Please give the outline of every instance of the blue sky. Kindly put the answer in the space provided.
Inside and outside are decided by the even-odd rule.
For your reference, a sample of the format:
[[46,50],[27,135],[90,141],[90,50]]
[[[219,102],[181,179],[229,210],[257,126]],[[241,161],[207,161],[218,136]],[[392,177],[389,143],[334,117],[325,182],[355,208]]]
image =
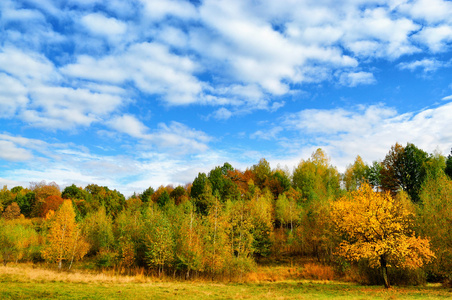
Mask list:
[[92,183],[106,185],[127,195],[164,184],[184,184],[193,180],[199,172],[205,172],[227,161],[242,171],[265,157],[273,167],[286,167],[290,170],[319,147],[324,149],[340,172],[360,154],[367,163],[382,159],[393,144],[410,142],[427,151],[449,154],[452,143],[452,2],[436,0],[369,0],[242,1],[92,0],[2,0],[0,6],[0,184],[28,186],[31,181],[54,181],[62,187],[74,183],[81,186]]

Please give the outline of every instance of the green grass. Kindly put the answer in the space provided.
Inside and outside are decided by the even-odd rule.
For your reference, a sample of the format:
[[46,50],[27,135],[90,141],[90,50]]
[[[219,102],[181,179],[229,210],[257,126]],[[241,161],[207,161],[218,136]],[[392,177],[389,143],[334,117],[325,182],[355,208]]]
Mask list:
[[452,290],[436,285],[430,285],[419,287],[395,287],[388,290],[378,286],[361,286],[356,284],[333,281],[287,280],[276,282],[244,283],[226,283],[178,281],[152,281],[148,278],[138,277],[117,277],[99,276],[91,274],[80,274],[62,273],[46,270],[11,268],[0,267],[0,299],[141,299],[194,299],[199,300],[208,299],[346,299],[452,299]]

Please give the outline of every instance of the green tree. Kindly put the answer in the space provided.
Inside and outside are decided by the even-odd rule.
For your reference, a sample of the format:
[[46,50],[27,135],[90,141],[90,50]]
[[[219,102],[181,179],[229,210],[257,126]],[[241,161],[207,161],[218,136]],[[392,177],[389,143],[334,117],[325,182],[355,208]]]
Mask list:
[[452,180],[444,174],[427,179],[422,186],[420,193],[420,200],[422,204],[418,206],[418,230],[422,236],[430,237],[432,248],[436,255],[437,259],[429,267],[429,271],[435,276],[444,279],[452,280],[452,214],[450,213],[452,210]]
[[363,162],[362,158],[358,155],[355,160],[355,161],[353,165],[349,165],[346,170],[344,176],[345,186],[348,191],[354,190],[358,189],[361,185],[362,183],[366,181],[366,172],[368,169],[367,165]]
[[300,190],[304,199],[310,201],[316,199],[333,199],[340,195],[340,175],[335,167],[331,166],[329,163],[329,159],[323,151],[319,147],[312,155],[310,159],[301,161],[300,163],[295,169],[293,173],[293,185]]
[[97,212],[90,213],[83,221],[82,226],[82,232],[87,241],[90,245],[90,253],[95,254],[102,250],[109,251],[114,244],[113,225],[111,217],[107,216],[105,207],[101,207]]
[[165,267],[171,266],[174,260],[174,253],[175,243],[172,230],[171,225],[167,218],[163,213],[156,209],[151,209],[147,217],[147,227],[145,236],[146,254],[146,262],[150,268],[156,268],[160,277],[163,272]]
[[141,199],[143,203],[149,203],[151,201],[151,197],[154,193],[154,189],[152,187],[148,187],[140,196]]
[[22,224],[16,222],[0,220],[0,256],[3,261],[3,264],[6,265],[9,261],[13,260],[16,262],[24,257],[31,246],[37,244],[38,236],[36,232],[33,227]]
[[452,149],[451,152],[448,156],[446,162],[445,173],[450,177],[448,178],[452,179]]
[[402,147],[400,144],[396,143],[391,149],[382,162],[381,177],[382,189],[393,192],[393,194],[400,190],[403,190],[407,192],[413,202],[419,202],[419,189],[425,179],[426,174],[425,165],[429,155],[424,151],[416,147],[414,144],[408,143],[406,147]]

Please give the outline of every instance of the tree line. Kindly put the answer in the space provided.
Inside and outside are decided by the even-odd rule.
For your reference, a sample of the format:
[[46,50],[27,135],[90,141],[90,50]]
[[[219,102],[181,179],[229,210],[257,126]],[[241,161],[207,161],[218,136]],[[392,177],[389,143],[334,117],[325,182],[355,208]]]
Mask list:
[[322,149],[315,151],[310,158],[301,161],[292,171],[279,167],[272,169],[265,159],[243,171],[236,169],[228,163],[198,175],[192,182],[183,186],[160,186],[156,190],[152,187],[126,198],[119,191],[92,184],[85,187],[69,186],[62,191],[55,183],[32,183],[26,188],[19,186],[9,189],[5,185],[0,192],[0,255],[5,265],[11,261],[27,261],[56,263],[59,269],[72,267],[74,262],[82,260],[91,262],[100,267],[115,267],[126,272],[134,267],[145,267],[158,276],[164,274],[188,278],[198,275],[209,276],[242,276],[252,269],[256,262],[286,256],[306,256],[334,266],[338,272],[345,272],[357,264],[370,280],[378,272],[378,280],[388,286],[391,279],[397,279],[401,271],[432,280],[449,280],[452,274],[452,157],[436,153],[430,154],[409,143],[405,146],[394,144],[382,161],[368,165],[358,156],[342,175],[338,172]]

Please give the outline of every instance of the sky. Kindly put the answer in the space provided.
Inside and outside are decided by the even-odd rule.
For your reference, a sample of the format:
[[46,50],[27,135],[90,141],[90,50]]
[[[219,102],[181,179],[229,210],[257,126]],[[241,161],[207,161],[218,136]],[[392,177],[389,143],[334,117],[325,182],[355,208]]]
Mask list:
[[308,159],[317,148],[322,148],[341,173],[359,154],[365,162],[381,161],[396,142],[405,145],[409,142],[430,153],[450,154],[452,144],[452,1],[432,0],[252,0],[192,0],[1,0],[0,5],[0,186],[28,186],[30,182],[54,181],[62,188],[73,183],[80,187],[93,183],[118,190],[128,196],[154,186],[191,183],[199,172],[207,172],[225,162],[242,171],[265,158],[272,166],[292,170],[303,159]]

